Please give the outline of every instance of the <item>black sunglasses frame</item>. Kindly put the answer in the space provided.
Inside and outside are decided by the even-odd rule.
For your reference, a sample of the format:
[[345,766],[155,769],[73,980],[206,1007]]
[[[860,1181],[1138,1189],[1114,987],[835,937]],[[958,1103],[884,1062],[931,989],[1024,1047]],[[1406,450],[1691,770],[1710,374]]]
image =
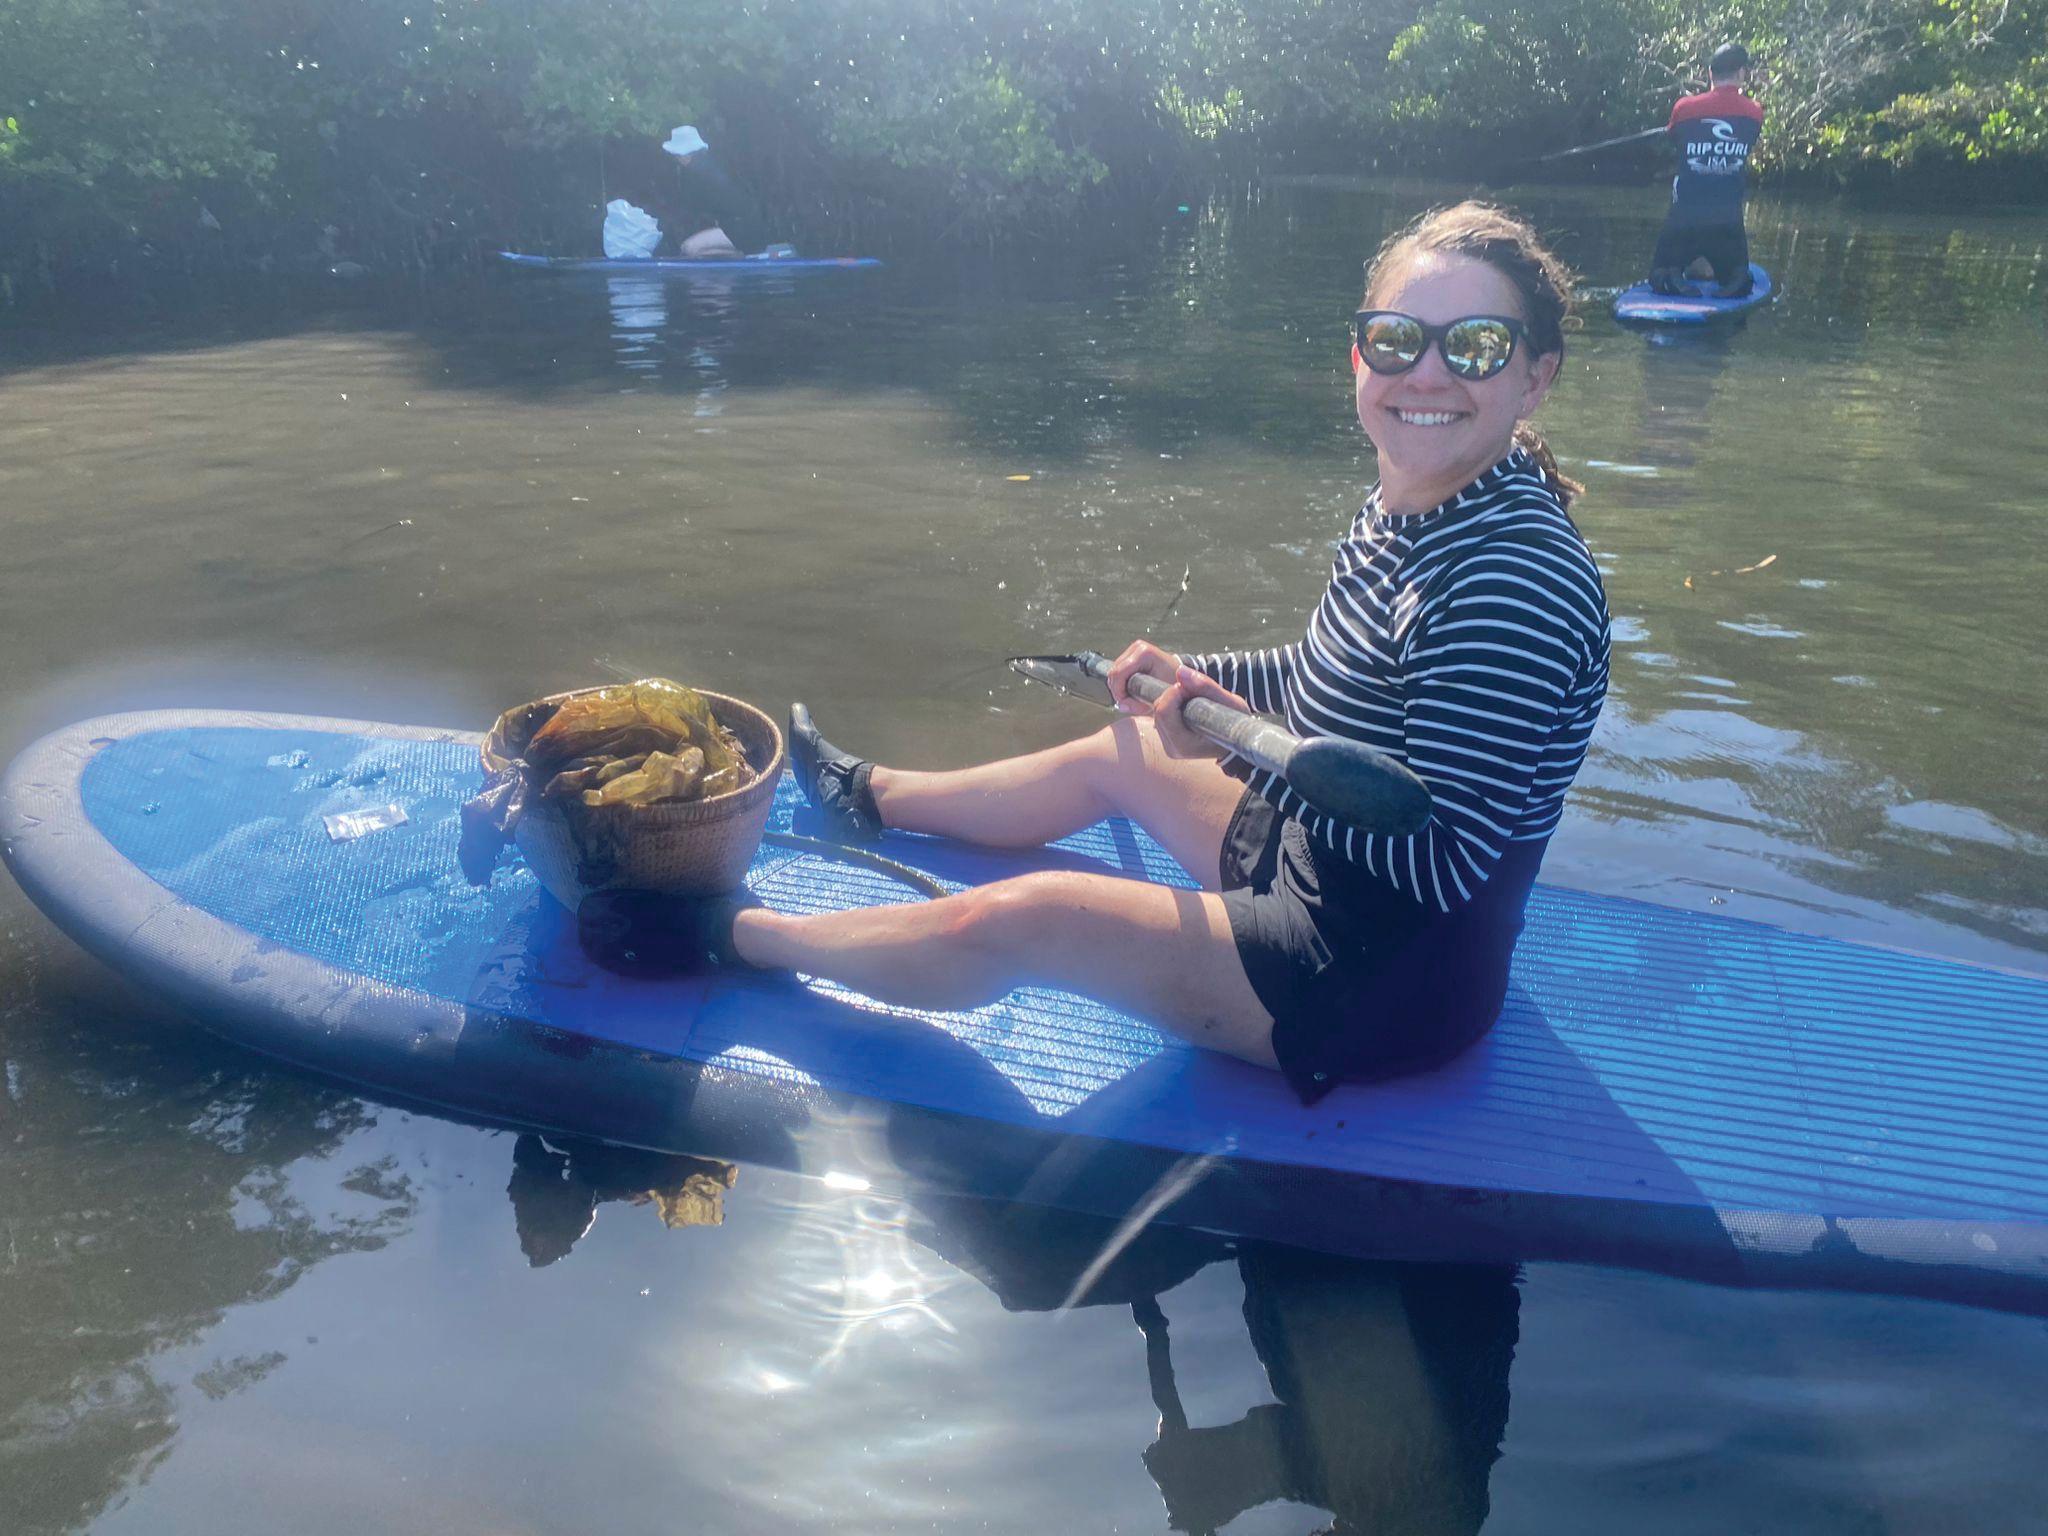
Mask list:
[[[1445,366],[1455,377],[1468,382],[1480,382],[1495,377],[1507,367],[1519,342],[1534,344],[1527,326],[1515,317],[1491,314],[1468,315],[1440,324],[1431,324],[1404,312],[1385,309],[1363,309],[1355,313],[1353,323],[1354,344],[1365,366],[1383,376],[1399,376],[1418,366],[1424,353],[1433,342]],[[1485,373],[1467,373],[1454,361],[1448,348],[1448,334],[1456,328],[1479,320],[1502,325],[1510,335],[1509,349],[1500,357],[1498,366]],[[1379,317],[1395,318],[1412,324],[1421,332],[1422,342],[1414,360],[1401,366],[1391,368],[1378,366],[1364,340],[1367,323]]]

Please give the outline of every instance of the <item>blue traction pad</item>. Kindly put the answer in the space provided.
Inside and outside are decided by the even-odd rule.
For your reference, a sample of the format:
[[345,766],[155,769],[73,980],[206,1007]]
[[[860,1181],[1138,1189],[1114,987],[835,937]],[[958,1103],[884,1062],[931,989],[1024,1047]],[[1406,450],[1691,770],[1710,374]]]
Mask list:
[[[154,730],[105,744],[86,765],[80,791],[88,819],[120,853],[180,899],[264,939],[378,983],[655,1052],[894,1102],[1171,1150],[1214,1151],[1276,1164],[1456,1187],[1765,1211],[2005,1222],[2048,1220],[2048,981],[1615,898],[1539,886],[1532,898],[1504,1016],[1489,1040],[1443,1071],[1393,1084],[1350,1085],[1304,1109],[1276,1075],[1185,1046],[1099,1003],[1048,989],[1021,989],[995,1005],[959,1013],[913,1013],[822,982],[728,976],[671,983],[632,982],[592,968],[575,943],[572,921],[510,852],[488,891],[471,888],[457,871],[458,808],[481,783],[474,745],[321,731],[210,727]],[[957,886],[1053,866],[1193,885],[1161,847],[1125,822],[1111,820],[1043,850],[1017,854],[892,833],[878,851]],[[748,881],[770,907],[799,913],[920,898],[882,872],[764,843]],[[322,818],[393,805],[405,823],[337,842]],[[770,829],[803,832],[810,814],[785,779]]]

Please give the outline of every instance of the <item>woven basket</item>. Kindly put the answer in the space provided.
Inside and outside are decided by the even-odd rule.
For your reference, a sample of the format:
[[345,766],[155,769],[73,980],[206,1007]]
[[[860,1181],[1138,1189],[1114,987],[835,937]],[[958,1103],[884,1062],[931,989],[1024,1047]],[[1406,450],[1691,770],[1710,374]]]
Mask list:
[[[706,690],[698,690],[720,722],[739,738],[755,777],[740,789],[701,800],[642,807],[604,807],[591,814],[621,820],[618,856],[603,873],[586,868],[584,854],[559,807],[536,801],[519,820],[514,831],[515,842],[543,887],[570,912],[594,889],[635,889],[696,896],[730,890],[741,885],[762,837],[785,762],[784,738],[774,719],[746,702]],[[482,750],[486,772],[504,758],[495,731]],[[557,703],[598,689],[583,689],[539,701]]]

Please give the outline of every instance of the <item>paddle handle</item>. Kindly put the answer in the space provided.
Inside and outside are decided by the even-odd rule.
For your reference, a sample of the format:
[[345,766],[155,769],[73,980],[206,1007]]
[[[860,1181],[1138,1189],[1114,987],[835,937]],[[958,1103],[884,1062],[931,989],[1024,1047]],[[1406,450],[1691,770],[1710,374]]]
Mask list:
[[[1301,740],[1275,724],[1207,698],[1186,699],[1181,712],[1188,725],[1209,739],[1232,750],[1260,768],[1284,776],[1286,761]],[[1127,681],[1127,692],[1147,703],[1156,702],[1170,686],[1150,673],[1134,673]],[[1089,670],[1107,680],[1109,660],[1090,653]],[[1099,672],[1092,663],[1101,662]]]
[[[1433,806],[1428,786],[1405,765],[1359,742],[1323,736],[1306,741],[1273,722],[1208,698],[1190,698],[1183,703],[1182,717],[1192,729],[1285,781],[1313,807],[1356,829],[1393,835],[1412,835],[1428,822]],[[1142,671],[1127,679],[1127,692],[1147,703],[1155,702],[1171,685]],[[1086,672],[1107,682],[1112,662],[1098,653],[1082,652],[1074,659]]]

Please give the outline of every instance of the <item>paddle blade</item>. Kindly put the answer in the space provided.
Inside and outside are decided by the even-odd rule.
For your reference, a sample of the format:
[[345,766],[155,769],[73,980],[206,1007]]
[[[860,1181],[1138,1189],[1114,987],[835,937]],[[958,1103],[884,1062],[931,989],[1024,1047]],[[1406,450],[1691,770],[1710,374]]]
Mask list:
[[1063,655],[1021,656],[1008,658],[1008,665],[1022,676],[1105,707],[1111,707],[1114,702],[1105,679],[1087,666],[1095,658],[1093,653]]
[[1290,754],[1286,764],[1286,781],[1313,806],[1360,830],[1401,837],[1419,832],[1429,820],[1432,804],[1428,787],[1413,772],[1391,758],[1358,743],[1334,738],[1309,738]]

